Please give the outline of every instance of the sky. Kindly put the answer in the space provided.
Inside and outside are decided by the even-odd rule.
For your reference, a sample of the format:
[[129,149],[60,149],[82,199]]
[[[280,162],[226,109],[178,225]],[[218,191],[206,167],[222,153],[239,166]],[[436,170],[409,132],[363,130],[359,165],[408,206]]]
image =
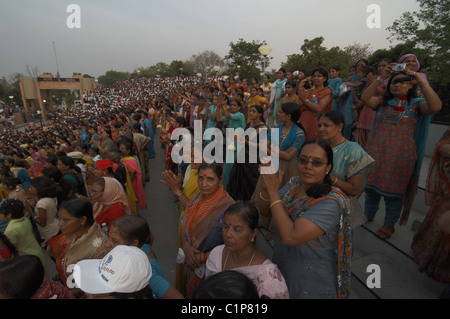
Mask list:
[[[323,45],[328,48],[337,46],[341,48],[356,43],[369,44],[372,51],[395,45],[387,40],[390,34],[386,29],[406,11],[417,11],[420,5],[414,0],[327,0],[315,1],[291,0],[119,0],[0,0],[0,77],[7,77],[15,72],[26,74],[26,65],[37,67],[41,74],[47,72],[56,74],[58,66],[61,77],[71,77],[74,72],[98,77],[110,70],[130,72],[140,67],[146,67],[162,62],[169,64],[174,60],[186,61],[193,55],[210,49],[222,57],[228,54],[231,42],[236,43],[241,38],[248,42],[265,40],[272,49],[270,55],[273,59],[266,69],[276,69],[287,60],[287,55],[299,53],[304,40],[322,36],[325,40]],[[379,12],[379,27],[369,27],[368,22]],[[79,19],[75,18],[76,11],[66,9],[73,3],[79,6]],[[378,11],[368,10],[371,4],[377,5]],[[74,28],[73,22],[80,22]]]

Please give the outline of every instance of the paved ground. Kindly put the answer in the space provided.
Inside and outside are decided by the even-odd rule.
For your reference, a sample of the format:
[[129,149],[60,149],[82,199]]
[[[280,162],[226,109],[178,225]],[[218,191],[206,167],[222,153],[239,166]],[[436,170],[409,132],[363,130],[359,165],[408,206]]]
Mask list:
[[175,200],[173,193],[159,180],[164,169],[165,150],[160,148],[160,144],[157,139],[154,146],[157,154],[155,158],[150,160],[150,176],[151,180],[145,185],[145,192],[147,200],[148,208],[140,213],[149,223],[150,228],[154,235],[154,240],[153,247],[157,255],[157,257],[163,269],[165,278],[173,285],[175,284],[175,275],[177,248],[177,238],[179,211],[179,205]]

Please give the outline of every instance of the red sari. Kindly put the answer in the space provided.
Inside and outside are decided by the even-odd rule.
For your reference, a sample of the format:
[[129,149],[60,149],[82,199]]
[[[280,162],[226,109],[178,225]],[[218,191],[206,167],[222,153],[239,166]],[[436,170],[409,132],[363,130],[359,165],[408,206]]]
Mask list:
[[327,88],[322,88],[320,89],[310,89],[306,92],[308,100],[312,101],[314,94],[319,101],[329,95],[330,96],[330,100],[325,110],[321,113],[317,113],[312,111],[306,104],[301,102],[301,116],[299,120],[305,130],[305,141],[312,139],[319,138],[318,131],[318,121],[320,116],[327,111],[332,110],[333,106],[333,95],[331,90]]

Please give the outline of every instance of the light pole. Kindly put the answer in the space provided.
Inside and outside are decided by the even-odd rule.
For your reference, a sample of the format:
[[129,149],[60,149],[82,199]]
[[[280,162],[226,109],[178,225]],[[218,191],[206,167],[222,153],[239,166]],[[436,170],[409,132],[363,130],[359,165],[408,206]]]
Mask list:
[[273,49],[269,46],[267,45],[263,45],[258,48],[258,49],[260,53],[264,56],[264,65],[263,74],[265,74],[266,63],[266,59],[267,55],[269,55],[272,50]]

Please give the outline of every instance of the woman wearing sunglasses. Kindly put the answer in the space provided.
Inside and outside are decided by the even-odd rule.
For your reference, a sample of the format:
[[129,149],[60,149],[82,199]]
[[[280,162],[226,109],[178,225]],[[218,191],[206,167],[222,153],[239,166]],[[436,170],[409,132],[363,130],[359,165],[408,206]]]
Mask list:
[[314,299],[337,298],[347,298],[350,287],[351,234],[349,220],[349,205],[347,197],[341,190],[332,186],[333,182],[330,176],[333,168],[333,150],[326,140],[315,139],[306,141],[300,151],[298,158],[298,170],[299,176],[293,177],[279,190],[283,174],[261,174],[263,189],[257,202],[261,215],[272,216],[276,228],[273,253],[273,262],[277,264],[287,283],[290,297],[296,299],[310,298]]

